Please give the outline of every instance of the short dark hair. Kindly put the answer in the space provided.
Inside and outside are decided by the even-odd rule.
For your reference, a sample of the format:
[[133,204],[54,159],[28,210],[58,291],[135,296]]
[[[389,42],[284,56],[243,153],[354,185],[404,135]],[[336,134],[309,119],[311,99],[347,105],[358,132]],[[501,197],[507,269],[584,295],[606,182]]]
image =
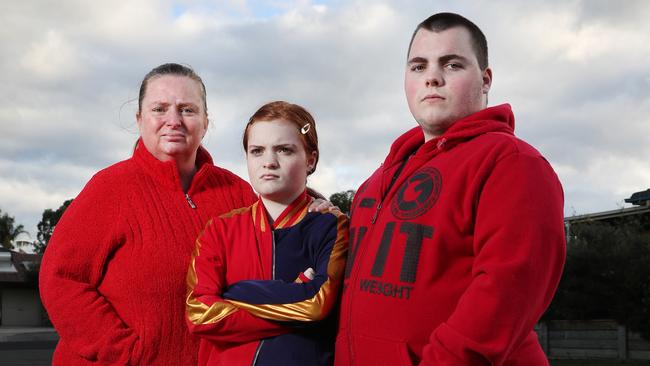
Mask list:
[[201,95],[205,112],[207,115],[206,89],[202,80],[198,75],[191,67],[182,65],[175,63],[166,63],[156,67],[146,74],[140,86],[138,102],[138,113],[141,113],[142,102],[145,96],[148,84],[151,79],[156,77],[165,75],[184,76],[196,81],[201,85]]
[[407,58],[410,53],[411,47],[416,34],[421,28],[433,32],[441,32],[454,27],[461,27],[466,29],[470,34],[472,45],[474,51],[480,68],[484,71],[488,66],[488,50],[487,41],[485,36],[478,26],[466,18],[458,14],[445,12],[435,14],[422,21],[416,28],[411,38],[408,49]]

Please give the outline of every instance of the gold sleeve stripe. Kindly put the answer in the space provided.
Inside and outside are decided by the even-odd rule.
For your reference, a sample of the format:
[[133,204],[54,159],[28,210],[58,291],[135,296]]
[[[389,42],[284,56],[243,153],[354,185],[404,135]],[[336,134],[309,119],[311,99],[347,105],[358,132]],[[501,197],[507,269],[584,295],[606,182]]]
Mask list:
[[[197,238],[186,280],[187,287],[186,304],[186,313],[188,318],[194,325],[213,324],[218,322],[224,318],[238,310],[235,306],[226,302],[216,302],[210,306],[201,302],[194,296],[193,292],[197,282],[197,278],[195,266],[195,258],[199,255],[201,244],[200,240]],[[198,237],[200,238],[207,227],[212,224],[212,220],[210,220]]]
[[324,282],[317,294],[311,298],[300,302],[285,304],[252,304],[236,301],[227,300],[238,307],[247,310],[252,314],[262,318],[279,321],[303,321],[307,322],[321,320],[328,314],[336,302],[339,295],[346,258],[348,246],[348,218],[344,215],[337,215],[337,237],[329,259],[328,268],[328,280]]
[[262,207],[259,206],[260,202],[258,199],[252,206],[252,211],[253,225],[258,228],[258,221],[259,223],[259,227],[261,231],[262,232],[266,232],[266,222],[265,213]]
[[237,301],[227,300],[238,307],[247,310],[252,314],[259,317],[271,320],[282,321],[305,321],[303,322],[315,321],[323,319],[331,309],[335,301],[335,297],[332,296],[332,292],[339,290],[332,287],[329,278],[321,287],[319,291],[313,298],[300,302],[285,304],[250,304]]
[[245,212],[251,209],[251,206],[246,206],[248,207],[243,207],[235,209],[232,210],[226,213],[219,216],[219,218],[228,218]]

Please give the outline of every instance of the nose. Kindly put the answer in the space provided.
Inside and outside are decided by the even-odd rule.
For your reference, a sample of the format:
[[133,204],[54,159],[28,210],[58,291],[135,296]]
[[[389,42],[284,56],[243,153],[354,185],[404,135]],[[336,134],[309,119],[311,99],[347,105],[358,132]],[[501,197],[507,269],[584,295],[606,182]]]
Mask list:
[[436,68],[430,68],[425,75],[425,82],[427,87],[438,87],[443,85],[444,83],[444,79],[441,71]]
[[277,169],[278,167],[278,162],[275,154],[273,153],[269,153],[265,155],[263,163],[263,167],[267,169]]
[[182,114],[178,111],[174,110],[170,110],[170,111],[167,116],[166,123],[166,125],[173,127],[177,127],[181,125],[182,123]]

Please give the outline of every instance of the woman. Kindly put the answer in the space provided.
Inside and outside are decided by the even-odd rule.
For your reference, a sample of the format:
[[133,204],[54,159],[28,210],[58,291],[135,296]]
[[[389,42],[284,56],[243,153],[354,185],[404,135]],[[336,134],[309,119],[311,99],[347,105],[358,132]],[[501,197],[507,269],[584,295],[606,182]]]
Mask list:
[[243,144],[246,151],[249,178],[260,199],[254,204],[210,221],[197,241],[194,257],[188,275],[187,313],[190,331],[202,337],[199,358],[199,365],[331,365],[336,325],[332,309],[337,301],[342,281],[348,242],[348,219],[338,211],[307,213],[306,177],[315,170],[319,155],[315,123],[310,114],[302,107],[284,102],[274,102],[261,107],[251,118],[244,132]]
[[209,218],[252,203],[256,199],[249,185],[231,172],[213,165],[212,157],[200,145],[208,125],[205,87],[200,77],[190,68],[176,64],[164,64],[148,72],[141,84],[136,117],[141,136],[131,158],[100,171],[88,183],[66,211],[56,228],[44,256],[40,272],[40,289],[42,300],[60,337],[53,359],[54,365],[187,365],[196,363],[198,341],[187,332],[184,319],[185,277],[195,239]]

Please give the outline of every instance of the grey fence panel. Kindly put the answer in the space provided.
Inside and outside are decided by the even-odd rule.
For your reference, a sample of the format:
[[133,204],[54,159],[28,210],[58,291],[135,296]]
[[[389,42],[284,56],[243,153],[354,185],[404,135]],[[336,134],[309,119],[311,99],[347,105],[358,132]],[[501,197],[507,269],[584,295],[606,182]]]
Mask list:
[[618,324],[612,320],[574,321],[555,320],[538,324],[535,328],[544,351],[550,358],[561,359],[627,359],[650,360],[650,342],[644,339],[638,334],[627,330],[625,326]]

